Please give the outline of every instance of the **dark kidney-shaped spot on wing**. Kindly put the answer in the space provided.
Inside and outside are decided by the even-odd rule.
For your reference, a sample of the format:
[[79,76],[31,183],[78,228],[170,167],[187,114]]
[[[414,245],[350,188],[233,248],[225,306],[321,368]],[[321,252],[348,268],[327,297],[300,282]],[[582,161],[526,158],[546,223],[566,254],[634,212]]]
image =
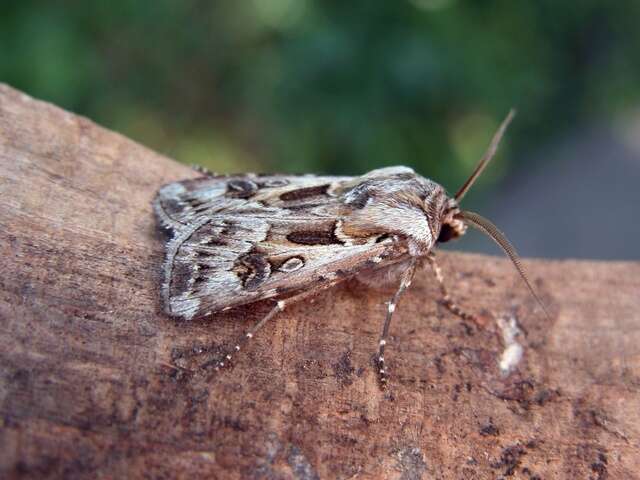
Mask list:
[[355,209],[363,209],[367,205],[369,201],[372,197],[371,182],[363,182],[350,190],[347,195],[349,199],[347,203],[350,206]]
[[258,288],[262,283],[268,279],[271,273],[271,265],[263,254],[248,254],[237,258],[234,268],[244,287],[249,290]]

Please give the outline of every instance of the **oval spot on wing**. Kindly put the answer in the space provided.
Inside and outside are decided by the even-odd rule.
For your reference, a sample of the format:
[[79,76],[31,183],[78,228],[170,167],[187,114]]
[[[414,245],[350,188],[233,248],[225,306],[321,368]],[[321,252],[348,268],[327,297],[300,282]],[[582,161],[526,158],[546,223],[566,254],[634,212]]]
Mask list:
[[260,187],[269,188],[273,188],[285,186],[289,184],[289,181],[285,179],[279,179],[275,178],[259,183]]
[[295,256],[297,257],[292,257],[286,260],[277,270],[288,273],[298,270],[304,266],[304,261],[301,257]]
[[240,257],[234,266],[234,270],[242,282],[243,286],[248,290],[252,290],[257,288],[268,279],[271,273],[271,265],[263,255],[259,254],[248,254]]

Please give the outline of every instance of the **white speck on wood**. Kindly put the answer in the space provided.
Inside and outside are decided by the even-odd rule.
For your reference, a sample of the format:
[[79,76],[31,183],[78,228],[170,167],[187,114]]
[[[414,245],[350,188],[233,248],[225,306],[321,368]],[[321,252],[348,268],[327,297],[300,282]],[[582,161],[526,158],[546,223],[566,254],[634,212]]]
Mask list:
[[501,331],[505,347],[499,360],[499,368],[503,374],[508,374],[514,369],[521,360],[523,355],[523,347],[517,340],[522,333],[519,327],[516,319],[513,316],[507,319],[505,318],[499,318],[497,323]]

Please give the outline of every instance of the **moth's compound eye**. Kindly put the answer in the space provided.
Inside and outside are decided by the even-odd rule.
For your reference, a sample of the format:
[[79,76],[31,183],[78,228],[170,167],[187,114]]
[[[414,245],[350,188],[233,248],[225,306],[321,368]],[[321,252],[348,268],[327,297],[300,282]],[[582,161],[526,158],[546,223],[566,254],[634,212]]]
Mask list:
[[459,236],[458,232],[452,227],[448,224],[443,224],[440,231],[437,241],[439,243],[443,243],[448,241]]
[[462,220],[455,218],[442,224],[438,239],[438,243],[443,243],[448,241],[459,237],[465,233],[467,228],[466,224]]

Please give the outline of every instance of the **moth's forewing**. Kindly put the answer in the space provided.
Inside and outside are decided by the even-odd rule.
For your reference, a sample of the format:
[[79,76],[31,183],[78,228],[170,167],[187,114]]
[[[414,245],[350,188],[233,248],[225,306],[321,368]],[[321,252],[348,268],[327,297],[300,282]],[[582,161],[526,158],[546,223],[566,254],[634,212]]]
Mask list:
[[373,233],[354,238],[344,235],[341,229],[343,220],[349,216],[349,210],[333,192],[354,179],[346,177],[281,176],[235,176],[197,179],[169,184],[161,189],[154,205],[161,222],[174,232],[174,238],[168,243],[163,294],[166,312],[188,319],[267,298],[276,298],[334,283],[365,269],[392,262],[407,254],[392,237]]
[[289,207],[300,205],[313,197],[317,200],[330,201],[324,186],[339,184],[352,177],[318,177],[309,175],[295,176],[246,174],[248,175],[211,176],[192,179],[167,184],[160,189],[154,203],[154,209],[163,226],[174,229],[187,227],[200,217],[208,217],[219,212],[230,211],[238,212],[252,210],[259,215],[270,215],[277,212],[265,209],[272,204],[279,206],[283,204]]

